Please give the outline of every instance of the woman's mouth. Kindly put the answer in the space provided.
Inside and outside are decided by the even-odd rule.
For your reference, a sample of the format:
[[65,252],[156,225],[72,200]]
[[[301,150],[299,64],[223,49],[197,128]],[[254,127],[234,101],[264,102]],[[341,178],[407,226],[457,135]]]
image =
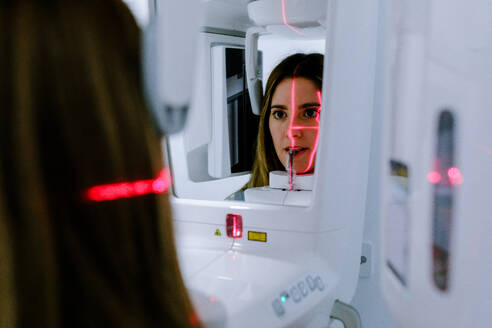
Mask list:
[[309,149],[310,148],[297,146],[295,147],[288,147],[284,148],[285,151],[288,155],[291,151],[295,157],[297,155],[300,153],[305,151]]

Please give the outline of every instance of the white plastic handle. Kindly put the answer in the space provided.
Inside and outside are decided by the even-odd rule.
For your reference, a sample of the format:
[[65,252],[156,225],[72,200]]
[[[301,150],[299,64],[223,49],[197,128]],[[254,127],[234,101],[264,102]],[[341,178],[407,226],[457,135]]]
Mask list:
[[246,49],[245,53],[246,73],[248,88],[252,110],[253,114],[260,115],[260,109],[263,92],[261,74],[258,69],[258,41],[260,34],[267,31],[262,27],[252,27],[247,30],[246,37]]
[[195,66],[197,41],[203,15],[203,8],[199,0],[164,0],[158,2],[157,13],[150,22],[145,33],[144,59],[145,85],[148,99],[158,126],[164,134],[170,134],[178,131],[183,127],[191,100],[195,77]]

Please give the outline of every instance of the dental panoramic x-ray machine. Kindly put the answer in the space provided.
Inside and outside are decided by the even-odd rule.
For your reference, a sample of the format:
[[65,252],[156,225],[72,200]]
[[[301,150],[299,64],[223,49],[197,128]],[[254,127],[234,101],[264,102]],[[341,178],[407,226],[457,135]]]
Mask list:
[[[396,327],[381,297],[383,293],[399,327],[438,327],[487,326],[492,300],[492,285],[488,277],[492,267],[488,254],[492,246],[492,229],[490,193],[492,146],[489,126],[492,121],[492,93],[487,91],[492,83],[492,49],[491,4],[486,0],[465,3],[453,0],[411,1],[299,0],[205,1],[201,7],[194,1],[158,1],[147,38],[147,89],[161,129],[167,133],[180,130],[188,110],[189,120],[183,132],[170,136],[165,146],[174,181],[172,202],[180,264],[197,312],[206,327],[333,327],[337,318],[347,327],[371,327]],[[320,131],[315,175],[297,181],[298,190],[289,187],[290,173],[272,177],[269,189],[250,192],[250,202],[222,201],[229,194],[242,186],[250,176],[232,172],[232,150],[221,140],[229,140],[231,131],[224,127],[231,118],[223,114],[236,105],[246,84],[253,114],[257,115],[264,85],[259,40],[273,34],[288,40],[319,39],[326,41]],[[230,78],[226,84],[222,75],[228,75],[227,57],[244,56],[246,79]]]
[[[258,26],[245,26],[251,29],[246,32],[246,64],[256,66],[256,42],[260,33],[277,33],[297,38],[312,35],[326,39],[325,64],[322,101],[323,113],[321,122],[315,181],[312,187],[312,200],[308,206],[284,206],[280,204],[264,204],[188,199],[171,196],[180,261],[184,276],[200,318],[207,327],[327,327],[334,318],[343,321],[347,327],[360,327],[360,316],[350,304],[358,282],[367,186],[375,71],[376,44],[368,41],[377,39],[378,6],[370,5],[360,12],[356,1],[273,1],[262,0],[250,2],[247,6],[250,19]],[[154,106],[160,112],[177,110],[186,102],[174,94],[178,77],[187,75],[166,63],[166,55],[161,58],[164,66],[155,70],[154,79],[165,77],[163,81],[154,80],[151,92]],[[211,47],[234,41],[234,35],[227,35],[220,27],[208,25],[199,45],[207,44]],[[180,157],[179,138],[169,138],[170,162],[175,181],[188,172],[180,170],[175,159]],[[248,82],[256,94],[251,99],[253,111],[257,114],[258,98],[261,94],[261,80],[247,67]],[[196,94],[191,106],[190,122],[205,103],[197,103]],[[163,32],[172,34],[178,29],[165,21],[173,16],[168,14],[163,20]],[[166,39],[172,40],[172,36],[164,35],[161,44],[164,55],[171,44]],[[347,38],[359,45],[358,53],[347,46]],[[154,68],[160,61],[149,61]],[[174,69],[173,83],[168,81]],[[164,9],[158,7],[157,18]],[[210,34],[214,34],[215,40],[209,41]],[[177,97],[177,104],[168,103]]]

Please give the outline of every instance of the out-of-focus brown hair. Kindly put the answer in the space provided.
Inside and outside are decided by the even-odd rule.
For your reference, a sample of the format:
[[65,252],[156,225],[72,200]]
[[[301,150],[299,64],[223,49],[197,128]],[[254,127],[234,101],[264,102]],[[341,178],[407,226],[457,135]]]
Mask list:
[[315,53],[309,54],[296,53],[286,58],[273,69],[268,79],[262,100],[260,116],[260,121],[257,140],[256,157],[253,166],[250,180],[241,190],[257,187],[265,186],[269,184],[269,172],[276,170],[285,170],[284,166],[278,158],[274,148],[273,141],[269,128],[269,121],[271,110],[271,104],[274,92],[279,84],[285,79],[296,77],[301,77],[306,78],[314,82],[317,87],[321,90],[322,86],[323,64],[323,55]]
[[5,0],[0,5],[0,182],[0,235],[8,236],[11,242],[0,240],[0,254],[10,261],[0,263],[0,297],[0,325],[21,327],[191,327],[190,318],[194,318],[193,310],[182,280],[176,256],[168,195],[151,195],[94,203],[84,200],[83,193],[88,187],[101,184],[155,178],[162,166],[160,140],[153,128],[144,103],[140,67],[140,32],[128,8],[119,0]]

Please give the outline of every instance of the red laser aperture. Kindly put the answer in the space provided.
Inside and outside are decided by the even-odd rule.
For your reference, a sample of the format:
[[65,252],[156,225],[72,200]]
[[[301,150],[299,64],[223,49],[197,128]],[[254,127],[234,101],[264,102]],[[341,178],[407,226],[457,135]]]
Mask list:
[[111,184],[100,185],[89,188],[85,193],[86,198],[90,201],[98,202],[97,201],[113,200],[123,198],[127,198],[144,195],[152,193],[157,194],[167,192],[169,189],[171,184],[170,173],[168,169],[162,169],[156,179],[142,180],[131,182],[126,182]]
[[290,140],[290,147],[293,148],[295,147],[295,143],[293,134],[292,133],[292,129],[294,122],[294,118],[296,114],[296,110],[295,103],[296,105],[295,98],[295,82],[296,78],[297,77],[293,76],[291,86],[291,105],[292,111],[291,116],[289,122],[288,136]]
[[451,185],[458,185],[462,183],[463,183],[464,180],[462,175],[459,169],[455,167],[450,167],[447,172],[449,180]]
[[[461,172],[458,168],[454,167],[452,167],[447,170],[447,177],[449,180],[449,184],[450,184],[454,186],[462,184],[464,180],[463,176]],[[430,183],[437,184],[441,182],[443,178],[440,172],[436,171],[432,171],[427,174],[427,179]]]
[[440,173],[436,171],[432,171],[427,174],[427,179],[430,183],[435,184],[436,184],[440,182],[442,178]]

